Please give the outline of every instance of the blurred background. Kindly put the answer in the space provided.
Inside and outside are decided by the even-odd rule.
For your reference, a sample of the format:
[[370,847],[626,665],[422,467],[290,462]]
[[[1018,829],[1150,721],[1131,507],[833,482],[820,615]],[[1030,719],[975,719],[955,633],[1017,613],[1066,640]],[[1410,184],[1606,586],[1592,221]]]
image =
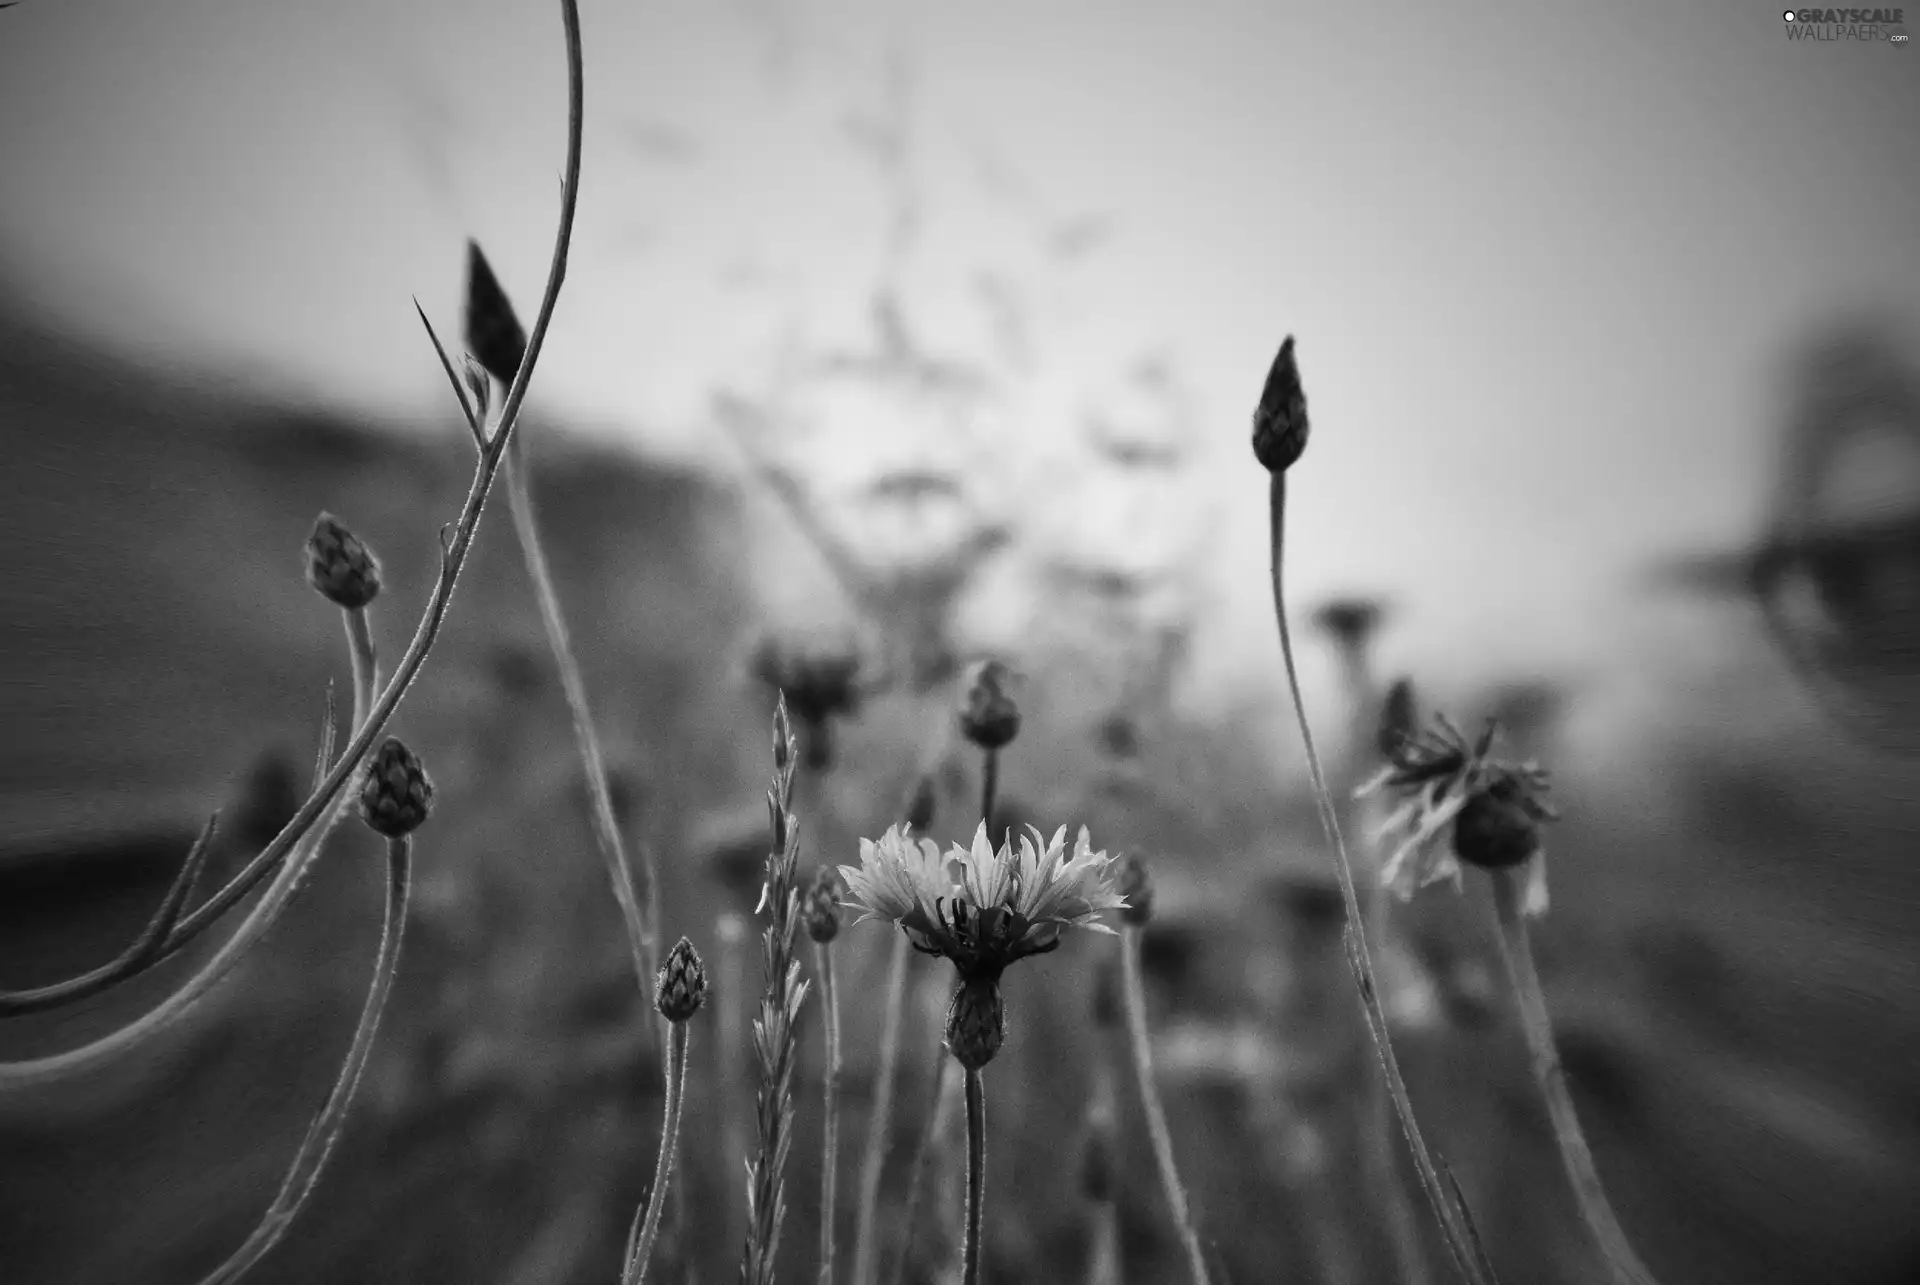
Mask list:
[[[1371,771],[1379,691],[1399,675],[1462,722],[1492,716],[1556,774],[1552,914],[1535,936],[1574,1094],[1623,1223],[1666,1282],[1894,1283],[1920,1274],[1911,1195],[1920,1177],[1920,793],[1920,56],[1887,41],[1788,42],[1778,9],[1743,3],[1545,8],[1125,3],[951,6],[587,0],[585,160],[572,264],[522,426],[548,549],[612,767],[620,824],[660,862],[662,924],[706,953],[717,997],[697,1028],[682,1168],[658,1278],[717,1282],[737,1273],[752,1089],[744,1065],[772,698],[752,663],[759,644],[857,654],[870,697],[835,727],[831,767],[803,781],[804,863],[847,861],[894,816],[922,750],[952,724],[954,661],[999,654],[1018,668],[1025,727],[1004,761],[1005,820],[1090,826],[1097,844],[1150,853],[1161,894],[1144,946],[1162,1079],[1202,1228],[1227,1280],[1390,1280],[1377,1207],[1356,1159],[1351,1093],[1367,1056],[1339,946],[1340,909],[1280,676],[1266,576],[1265,489],[1247,450],[1247,421],[1279,339],[1296,333],[1316,436],[1292,477],[1287,573],[1309,713],[1340,787]],[[374,635],[391,658],[410,635],[471,470],[471,445],[409,297],[456,337],[470,236],[530,320],[550,250],[566,121],[558,6],[538,1],[22,0],[0,24],[0,986],[52,982],[108,958],[138,931],[209,810],[225,809],[215,875],[258,851],[300,803],[328,686],[348,680],[335,610],[301,582],[302,545],[320,509],[338,514],[385,562]],[[319,1192],[260,1278],[290,1281],[605,1281],[652,1169],[661,1089],[552,659],[504,510],[491,507],[441,640],[394,723],[440,786],[398,984],[360,1102]],[[198,1280],[252,1227],[332,1079],[365,988],[378,927],[377,844],[347,825],[276,932],[189,1022],[130,1064],[0,1101],[0,1278],[12,1284]],[[1388,978],[1413,1096],[1512,1282],[1598,1282],[1529,1078],[1480,885],[1398,907]],[[1075,1158],[1115,1051],[1088,1014],[1107,941],[1085,939],[1008,979],[1014,1034],[994,1069],[988,1271],[999,1280],[1080,1279],[1099,1237]],[[902,1249],[909,1154],[931,1093],[945,966],[915,959],[896,1141],[881,1190],[886,1263]],[[1183,1279],[1133,1099],[1118,1080],[1115,1205],[1125,1281]],[[847,1031],[843,1213],[871,1103],[886,933],[867,925],[840,938]],[[66,1048],[154,1004],[204,950],[73,1011],[0,1021],[0,1057]],[[820,1032],[807,1016],[784,1250],[794,1274],[815,1261]],[[956,1133],[936,1165],[905,1279],[947,1280],[959,1198]],[[945,760],[935,836],[962,839],[977,821],[978,762]]]

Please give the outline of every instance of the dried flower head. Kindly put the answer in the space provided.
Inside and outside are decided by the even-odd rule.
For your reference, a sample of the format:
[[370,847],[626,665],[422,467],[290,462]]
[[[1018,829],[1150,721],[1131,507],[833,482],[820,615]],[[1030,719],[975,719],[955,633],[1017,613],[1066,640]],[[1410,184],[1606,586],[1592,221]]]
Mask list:
[[801,910],[804,926],[809,938],[816,943],[830,942],[837,936],[840,925],[838,878],[830,868],[822,867],[816,873],[806,892]]
[[1540,828],[1558,815],[1545,800],[1550,775],[1534,763],[1512,764],[1489,756],[1498,725],[1490,721],[1480,740],[1471,743],[1444,715],[1438,715],[1430,729],[1403,737],[1385,768],[1356,792],[1362,796],[1384,791],[1401,802],[1382,827],[1382,838],[1397,835],[1400,841],[1382,869],[1381,881],[1405,899],[1420,887],[1446,878],[1460,886],[1460,861],[1492,870],[1532,862],[1527,908],[1533,914],[1545,912],[1544,857]]
[[1288,335],[1272,364],[1253,418],[1252,446],[1257,461],[1271,473],[1282,473],[1301,457],[1307,442],[1309,426],[1305,396],[1294,352],[1294,336]]
[[465,338],[468,349],[483,368],[503,384],[511,385],[525,354],[527,337],[509,299],[477,242],[468,242],[468,285],[465,312]]
[[950,1000],[945,1029],[945,1044],[950,1054],[968,1070],[977,1071],[989,1063],[1004,1045],[1007,1032],[1005,1005],[998,980],[989,976],[962,980]]
[[706,996],[707,984],[703,962],[689,940],[683,936],[677,941],[658,971],[655,992],[655,1007],[671,1023],[682,1023],[694,1016],[702,1006]]
[[959,716],[961,729],[968,740],[983,750],[996,751],[1005,747],[1018,735],[1022,719],[1017,706],[1004,688],[1012,674],[1005,664],[995,659],[977,663],[973,669]]
[[364,543],[329,513],[323,512],[319,516],[306,545],[307,566],[306,573],[309,584],[325,598],[344,609],[355,610],[364,608],[378,596],[382,586],[381,570],[378,561]]
[[434,789],[418,758],[399,739],[390,737],[381,744],[367,764],[358,800],[360,814],[367,825],[383,836],[396,839],[409,834],[427,820],[431,812]]
[[982,823],[969,850],[956,845],[943,857],[934,842],[910,837],[898,827],[890,828],[879,841],[861,840],[859,866],[841,866],[854,907],[864,911],[860,922],[881,918],[898,924],[918,951],[950,959],[963,978],[996,977],[1009,963],[1057,948],[1062,929],[1078,926],[1111,933],[1097,918],[1104,911],[1121,909],[1124,904],[1113,883],[1112,857],[1091,847],[1088,833],[1083,827],[1069,856],[1062,826],[1048,843],[1038,830],[994,849]]
[[1115,882],[1117,890],[1126,902],[1120,913],[1121,921],[1132,926],[1143,926],[1150,921],[1152,913],[1153,888],[1144,856],[1137,851],[1131,849],[1122,853],[1115,862]]

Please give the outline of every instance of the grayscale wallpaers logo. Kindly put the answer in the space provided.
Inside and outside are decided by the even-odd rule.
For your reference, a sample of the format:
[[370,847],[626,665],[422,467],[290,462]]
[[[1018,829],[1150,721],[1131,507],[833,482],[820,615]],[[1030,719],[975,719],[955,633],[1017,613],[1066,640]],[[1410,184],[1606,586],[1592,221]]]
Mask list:
[[1783,11],[1788,39],[1812,41],[1883,41],[1897,47],[1909,44],[1904,8],[1858,9],[1811,8]]

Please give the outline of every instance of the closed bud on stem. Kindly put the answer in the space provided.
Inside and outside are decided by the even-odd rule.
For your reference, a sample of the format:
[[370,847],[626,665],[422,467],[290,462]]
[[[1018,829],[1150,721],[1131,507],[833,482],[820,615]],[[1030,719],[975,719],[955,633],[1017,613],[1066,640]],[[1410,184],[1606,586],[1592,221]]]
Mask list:
[[1519,786],[1505,779],[1494,782],[1470,796],[1453,822],[1453,849],[1461,861],[1486,869],[1507,869],[1521,864],[1540,851],[1540,824],[1526,807]]
[[772,749],[776,772],[784,781],[790,775],[794,761],[795,739],[785,697],[783,693],[777,701],[774,720]]
[[660,1014],[672,1023],[684,1023],[693,1017],[703,1005],[706,996],[707,984],[703,963],[689,940],[683,936],[676,942],[658,972],[655,991],[655,1005]]
[[367,546],[330,514],[323,512],[319,516],[306,546],[308,583],[321,595],[343,609],[356,610],[364,608],[378,596],[383,584],[379,563]]
[[1122,852],[1116,863],[1116,888],[1127,904],[1119,912],[1123,922],[1134,927],[1144,926],[1152,918],[1153,889],[1145,859],[1136,849]]
[[368,826],[384,837],[398,838],[409,834],[427,820],[431,812],[434,789],[419,760],[399,739],[389,737],[378,748],[367,765],[358,800],[360,815]]
[[915,833],[924,834],[929,831],[935,818],[937,798],[933,778],[923,773],[918,780],[905,817],[906,823]]
[[1253,418],[1252,446],[1257,461],[1271,473],[1281,474],[1300,458],[1306,446],[1309,430],[1306,402],[1294,351],[1294,336],[1288,335],[1283,343],[1271,367]]
[[961,730],[968,740],[983,750],[996,751],[1005,747],[1017,736],[1021,723],[1018,707],[1004,689],[1010,673],[1002,662],[989,661],[978,666],[968,689],[960,714]]
[[840,927],[839,886],[837,878],[830,868],[822,867],[816,874],[807,891],[802,910],[802,917],[808,937],[814,942],[823,944],[832,941],[837,935]]
[[945,1032],[945,1047],[966,1070],[977,1071],[987,1065],[999,1052],[1006,1038],[1005,1008],[997,976],[963,979],[954,992],[948,1009]]
[[468,244],[468,284],[465,311],[465,338],[468,349],[483,368],[503,384],[512,385],[525,354],[527,338],[510,301],[477,243],[471,239]]

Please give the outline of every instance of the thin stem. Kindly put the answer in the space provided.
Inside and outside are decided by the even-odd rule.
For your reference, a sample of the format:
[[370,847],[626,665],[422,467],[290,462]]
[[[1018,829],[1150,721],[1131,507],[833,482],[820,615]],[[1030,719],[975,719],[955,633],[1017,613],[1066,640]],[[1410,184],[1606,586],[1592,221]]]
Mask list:
[[404,837],[387,841],[388,888],[383,926],[372,982],[344,1063],[324,1107],[305,1136],[270,1207],[252,1233],[222,1265],[203,1278],[202,1285],[227,1285],[238,1280],[275,1247],[316,1187],[323,1168],[343,1130],[350,1106],[367,1063],[398,966],[411,885],[410,840]]
[[988,838],[990,843],[999,841],[991,832],[998,792],[1000,751],[996,749],[985,749],[983,755],[981,818],[989,830]]
[[1188,1259],[1189,1273],[1195,1285],[1206,1285],[1208,1274],[1200,1241],[1192,1221],[1187,1194],[1178,1171],[1169,1130],[1153,1071],[1141,973],[1139,929],[1129,925],[1122,928],[1123,997],[1132,1061],[1160,1177],[1171,1214]]
[[911,1265],[920,1205],[925,1187],[927,1170],[938,1140],[945,1135],[956,1097],[958,1063],[951,1062],[943,1047],[936,1054],[933,1101],[923,1117],[925,1121],[912,1159],[903,1217],[904,1241],[891,1279],[895,1285],[904,1285]]
[[[1397,1278],[1404,1285],[1426,1285],[1428,1277],[1421,1250],[1417,1222],[1399,1171],[1395,1147],[1395,1109],[1388,1078],[1378,1063],[1369,1067],[1361,1093],[1361,1121],[1366,1141],[1361,1159],[1368,1186],[1382,1213]],[[1375,941],[1385,941],[1389,930],[1387,898],[1377,884],[1370,892],[1367,903],[1367,926]]]
[[644,1280],[656,1239],[677,1152],[688,1058],[687,1022],[670,1023],[665,1062],[666,1088],[663,1125],[652,1186],[647,1202],[636,1214],[636,1222],[629,1236],[622,1277],[623,1285],[640,1285]]
[[[631,870],[613,810],[604,758],[589,704],[583,675],[571,645],[568,629],[539,532],[528,484],[528,469],[523,445],[516,444],[505,473],[509,511],[535,593],[551,652],[557,664],[591,798],[595,837],[625,928],[636,978],[643,992],[649,990],[656,969],[655,940],[637,902]],[[657,900],[657,875],[649,851],[641,845],[640,863],[650,905]]]
[[1368,943],[1352,867],[1311,732],[1300,691],[1283,589],[1285,474],[1279,471],[1270,476],[1271,581],[1276,619],[1289,690],[1300,729],[1322,827],[1335,850],[1337,872],[1345,904],[1347,957],[1357,983],[1364,1013],[1393,1102],[1414,1157],[1424,1191],[1439,1220],[1456,1269],[1470,1282],[1491,1281],[1493,1271],[1478,1248],[1478,1237],[1470,1215],[1450,1184],[1443,1185],[1436,1162],[1419,1128],[1393,1047]]
[[820,1226],[821,1237],[819,1279],[821,1285],[832,1285],[835,1267],[839,1114],[838,1109],[838,1087],[841,1071],[841,1037],[834,960],[831,942],[816,943],[817,972],[821,980],[821,998],[824,1014],[825,1064],[823,1076],[823,1145]]
[[965,1090],[967,1138],[966,1212],[963,1285],[978,1285],[981,1280],[982,1242],[982,1219],[986,1170],[984,1095],[980,1070],[969,1067],[965,1073]]
[[1515,870],[1491,871],[1495,907],[1502,948],[1529,1052],[1532,1071],[1548,1110],[1553,1132],[1583,1220],[1600,1248],[1618,1285],[1657,1285],[1657,1281],[1634,1250],[1607,1197],[1575,1110],[1554,1038],[1550,1017],[1531,949],[1529,934],[1523,911],[1524,877]]
[[342,614],[348,642],[352,675],[352,727],[356,730],[366,720],[379,684],[379,667],[367,609],[343,609]]
[[[443,532],[441,572],[423,615],[394,675],[352,737],[346,750],[278,835],[210,900],[185,917],[155,953],[155,959],[174,953],[232,908],[270,873],[278,872],[272,886],[245,922],[206,969],[149,1015],[91,1044],[49,1057],[0,1065],[0,1092],[46,1082],[97,1064],[133,1048],[178,1017],[270,927],[305,873],[301,861],[282,862],[306,839],[305,861],[318,851],[332,809],[400,703],[438,636],[496,475],[515,426],[564,279],[577,202],[584,112],[582,58],[577,0],[560,0],[565,34],[569,86],[568,143],[559,222],[547,284],[528,346],[501,418],[499,433],[483,453],[450,538]],[[46,1007],[103,989],[147,967],[147,963],[89,974],[62,985],[59,995],[35,1006]]]

